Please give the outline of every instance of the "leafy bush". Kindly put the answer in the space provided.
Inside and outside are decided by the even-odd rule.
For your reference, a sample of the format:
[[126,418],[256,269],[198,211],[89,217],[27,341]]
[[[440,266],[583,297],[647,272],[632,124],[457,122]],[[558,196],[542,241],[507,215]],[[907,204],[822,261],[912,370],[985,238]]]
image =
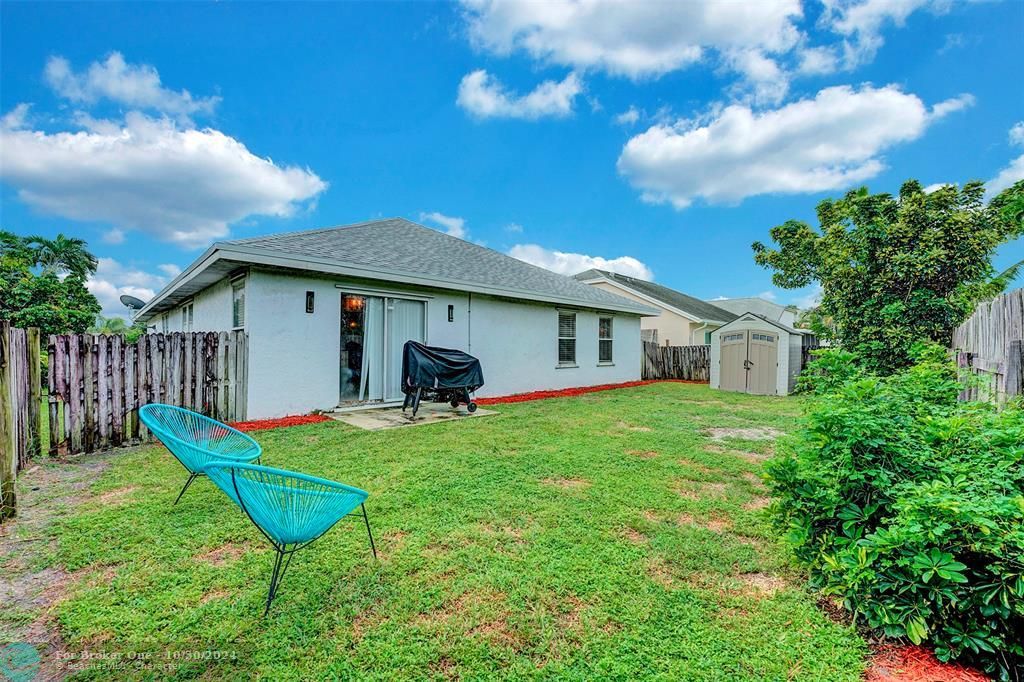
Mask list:
[[797,379],[796,393],[824,394],[831,393],[854,378],[863,375],[863,371],[856,362],[856,356],[850,352],[837,348],[826,347],[810,351],[813,358],[806,366]]
[[810,570],[812,584],[826,593],[839,595],[857,619],[889,635],[932,644],[941,660],[963,659],[1005,679],[1024,679],[1024,405],[1014,402],[1000,411],[986,404],[956,402],[960,387],[941,347],[917,347],[916,364],[888,378],[866,376],[842,365],[854,363],[849,354],[825,354],[820,360],[831,368],[817,387],[802,431],[783,445],[778,456],[768,463],[769,483],[776,497],[775,514],[799,562]]

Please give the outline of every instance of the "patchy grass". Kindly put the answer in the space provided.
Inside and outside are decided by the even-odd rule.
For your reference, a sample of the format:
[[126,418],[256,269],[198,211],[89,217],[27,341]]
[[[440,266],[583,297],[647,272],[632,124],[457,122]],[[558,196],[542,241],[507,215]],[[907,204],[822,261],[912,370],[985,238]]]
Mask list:
[[[178,464],[159,445],[122,452],[96,480],[85,499],[38,532],[48,538],[33,570],[61,570],[62,598],[43,607],[44,615],[20,611],[22,620],[51,622],[67,651],[220,649],[235,652],[237,660],[187,662],[172,673],[177,677],[286,679],[507,678],[746,680],[858,680],[867,647],[853,631],[823,614],[787,567],[766,526],[759,457],[773,446],[763,434],[789,431],[799,407],[798,401],[712,392],[706,387],[672,383],[498,407],[499,416],[371,433],[333,422],[259,433],[265,463],[343,481],[371,491],[367,505],[382,560],[373,562],[359,517],[345,520],[310,548],[297,553],[269,617],[260,617],[273,555],[244,514],[206,480],[197,480],[176,508],[171,505],[184,479]],[[108,680],[109,673],[91,668],[78,676]]]

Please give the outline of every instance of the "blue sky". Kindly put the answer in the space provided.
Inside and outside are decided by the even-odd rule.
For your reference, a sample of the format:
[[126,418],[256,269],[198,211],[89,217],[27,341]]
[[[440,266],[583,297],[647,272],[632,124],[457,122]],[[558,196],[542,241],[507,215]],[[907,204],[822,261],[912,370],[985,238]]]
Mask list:
[[[783,303],[807,303],[815,292],[778,290],[752,259],[750,245],[787,218],[813,220],[816,202],[860,185],[894,193],[907,177],[929,184],[980,179],[998,188],[1024,176],[1024,98],[1019,72],[1024,1],[865,0],[651,3],[529,3],[470,0],[462,4],[0,3],[0,168],[2,227],[20,233],[69,233],[86,238],[103,261],[92,287],[110,313],[123,291],[147,297],[215,240],[349,223],[385,216],[403,216],[567,273],[597,264],[646,277],[702,298],[766,294]],[[1003,247],[997,266],[1024,259],[1024,243]]]

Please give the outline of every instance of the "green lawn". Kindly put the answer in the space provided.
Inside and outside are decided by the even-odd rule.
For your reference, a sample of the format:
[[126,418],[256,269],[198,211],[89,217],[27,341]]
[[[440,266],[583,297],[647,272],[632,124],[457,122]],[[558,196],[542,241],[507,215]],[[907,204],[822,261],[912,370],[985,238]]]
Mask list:
[[[273,554],[241,512],[207,480],[198,481],[175,508],[171,505],[184,478],[180,467],[161,446],[137,448],[115,458],[84,501],[46,530],[57,538],[46,559],[71,571],[66,597],[52,608],[67,650],[220,649],[235,652],[235,661],[178,667],[177,677],[293,679],[308,678],[650,678],[694,680],[858,680],[866,645],[854,632],[824,617],[773,541],[765,517],[759,460],[773,448],[771,440],[711,439],[709,428],[792,428],[801,406],[796,399],[761,398],[713,391],[700,385],[660,384],[574,398],[497,406],[498,416],[381,432],[366,432],[335,423],[259,432],[266,464],[333,478],[371,491],[367,504],[380,552],[379,564],[371,556],[360,517],[345,520],[313,546],[298,553],[267,619],[261,613]],[[110,674],[93,671],[81,675],[106,680]]]

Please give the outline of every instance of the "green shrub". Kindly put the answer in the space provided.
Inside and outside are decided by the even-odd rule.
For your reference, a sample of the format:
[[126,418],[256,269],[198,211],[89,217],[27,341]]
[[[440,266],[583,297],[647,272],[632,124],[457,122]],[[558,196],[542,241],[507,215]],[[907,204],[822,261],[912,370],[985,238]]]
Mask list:
[[810,351],[813,358],[806,366],[798,378],[796,388],[796,393],[825,394],[834,391],[852,379],[863,375],[863,371],[856,362],[856,357],[853,353],[837,348],[824,347]]
[[963,659],[1005,679],[1024,679],[1024,407],[1018,401],[1000,411],[986,404],[956,402],[960,387],[941,347],[916,348],[917,364],[888,378],[865,376],[842,364],[853,364],[853,357],[830,354],[831,371],[816,388],[810,380],[813,397],[802,431],[781,446],[779,455],[768,463],[769,483],[776,498],[774,512],[798,561],[810,570],[812,584],[826,593],[839,595],[856,618],[890,637],[905,637],[915,643],[928,642],[942,660]]

